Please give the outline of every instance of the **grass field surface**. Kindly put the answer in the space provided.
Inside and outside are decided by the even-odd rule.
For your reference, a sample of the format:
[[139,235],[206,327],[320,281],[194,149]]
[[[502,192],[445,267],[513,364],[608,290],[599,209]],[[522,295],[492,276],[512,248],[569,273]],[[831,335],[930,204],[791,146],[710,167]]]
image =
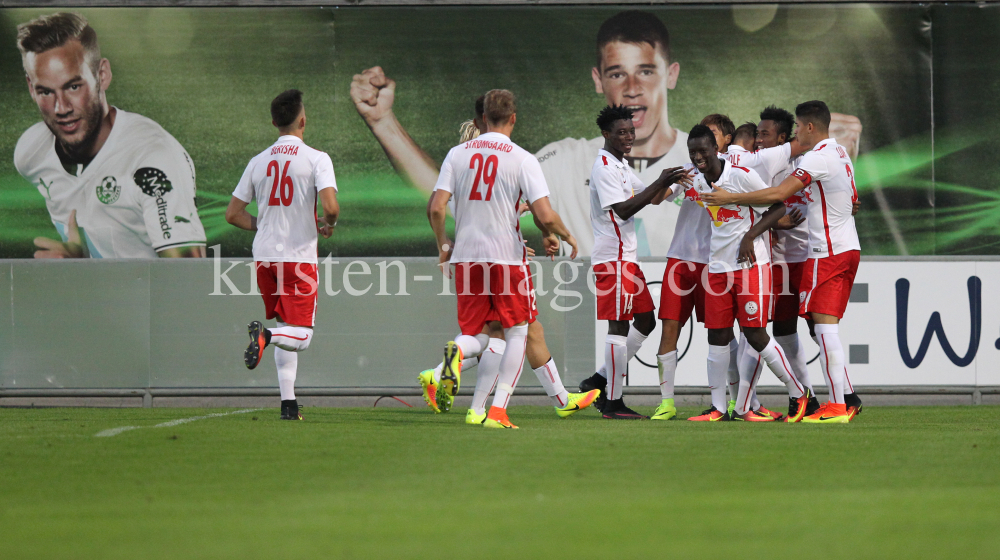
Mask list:
[[509,415],[523,429],[505,432],[464,425],[462,414],[434,415],[420,408],[335,409],[306,408],[303,422],[279,422],[277,410],[129,409],[0,409],[0,528],[0,558],[207,558],[663,558],[996,558],[1000,545],[1000,406],[872,408],[848,425],[766,425],[603,421],[592,409],[561,421],[546,407],[513,407]]

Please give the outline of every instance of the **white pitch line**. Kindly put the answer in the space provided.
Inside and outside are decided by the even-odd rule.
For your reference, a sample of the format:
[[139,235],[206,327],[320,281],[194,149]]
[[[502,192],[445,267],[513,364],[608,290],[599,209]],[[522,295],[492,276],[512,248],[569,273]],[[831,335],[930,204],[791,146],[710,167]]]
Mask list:
[[[241,410],[223,413],[217,413],[206,415],[172,420],[148,427],[155,428],[159,428],[170,427],[195,421],[205,419],[252,412],[264,409],[243,409]],[[124,432],[142,428],[141,426],[124,426],[105,430],[97,433],[94,437],[112,437]]]

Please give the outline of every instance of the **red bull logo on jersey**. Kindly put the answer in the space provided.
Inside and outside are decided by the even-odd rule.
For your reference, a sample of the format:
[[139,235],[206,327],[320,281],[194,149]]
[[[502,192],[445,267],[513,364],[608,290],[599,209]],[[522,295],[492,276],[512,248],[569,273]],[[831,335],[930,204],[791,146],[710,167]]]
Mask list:
[[797,193],[786,200],[784,204],[788,207],[791,207],[795,205],[799,205],[804,206],[813,201],[811,194],[810,189],[806,188],[801,190]]
[[743,219],[738,206],[737,209],[731,209],[723,207],[713,206],[708,206],[707,208],[713,220],[715,226],[719,227],[724,223],[728,223],[732,219]]

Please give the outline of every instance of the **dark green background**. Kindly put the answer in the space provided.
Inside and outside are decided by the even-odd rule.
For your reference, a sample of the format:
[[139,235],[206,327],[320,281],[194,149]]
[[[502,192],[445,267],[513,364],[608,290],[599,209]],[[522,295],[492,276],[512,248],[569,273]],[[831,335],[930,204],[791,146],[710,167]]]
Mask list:
[[[395,113],[414,139],[438,162],[456,141],[458,124],[470,116],[474,98],[491,87],[511,88],[519,97],[519,117],[513,140],[532,151],[562,137],[595,137],[594,115],[605,104],[590,80],[597,28],[617,7],[357,8],[341,9],[81,9],[93,23],[115,76],[107,97],[113,105],[154,118],[184,145],[197,165],[200,213],[211,244],[222,243],[224,255],[250,255],[251,235],[225,224],[222,213],[247,161],[276,137],[267,112],[271,97],[292,86],[304,90],[309,118],[306,142],[331,154],[338,176],[343,215],[334,238],[320,241],[320,253],[340,255],[433,255],[435,246],[424,213],[427,196],[403,183],[350,103],[351,75],[378,64],[397,82]],[[669,94],[670,124],[685,131],[710,112],[726,112],[737,122],[756,119],[760,108],[773,103],[790,109],[805,99],[825,99],[834,111],[859,116],[864,126],[857,174],[863,207],[857,223],[865,254],[1000,254],[998,171],[994,125],[1000,72],[993,61],[1000,10],[967,5],[923,6],[842,5],[780,8],[767,26],[750,33],[737,25],[746,7],[651,8],[671,30],[673,58],[682,65],[677,88]],[[13,148],[20,134],[40,118],[26,88],[14,38],[16,24],[52,10],[0,10],[0,257],[31,257],[35,235],[55,236],[41,197],[12,167]]]

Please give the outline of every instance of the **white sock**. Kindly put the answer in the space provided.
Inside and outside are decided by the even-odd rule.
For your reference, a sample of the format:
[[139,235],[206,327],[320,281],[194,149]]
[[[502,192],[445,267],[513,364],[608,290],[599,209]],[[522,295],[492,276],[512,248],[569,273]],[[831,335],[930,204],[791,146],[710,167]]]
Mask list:
[[298,357],[296,352],[291,352],[276,346],[275,348],[274,357],[277,368],[279,387],[282,401],[289,400],[295,400],[294,386],[296,378]]
[[660,382],[661,396],[662,399],[673,399],[675,395],[675,379],[677,363],[677,351],[676,350],[657,356],[657,360],[661,383]]
[[557,368],[554,359],[550,358],[548,362],[542,366],[533,370],[543,387],[547,395],[553,399],[557,407],[563,407],[567,405],[568,401],[568,392],[565,388],[562,382]]
[[845,360],[844,372],[845,384],[845,388],[844,390],[845,394],[852,394],[855,392],[847,371],[846,362]]
[[728,403],[726,398],[727,378],[727,370],[729,365],[731,352],[729,345],[720,346],[710,345],[707,362],[707,375],[711,393],[712,405],[721,412],[725,413],[728,407]]
[[624,380],[627,369],[628,358],[627,353],[627,341],[626,337],[608,334],[606,337],[605,350],[605,363],[606,371],[609,370],[607,390],[609,400],[616,400],[621,398]]
[[839,336],[839,324],[815,324],[814,329],[820,344],[820,351],[821,364],[830,392],[830,402],[837,404],[844,404],[844,391],[846,372],[843,348]]
[[729,396],[729,400],[735,401],[737,399],[739,387],[739,370],[740,348],[738,340],[735,338],[729,342],[730,360],[727,370],[727,383]]
[[799,335],[797,333],[793,334],[773,337],[784,352],[789,362],[792,372],[801,385],[814,394],[813,388],[809,377],[803,346],[800,342]]
[[[644,335],[637,329],[633,326],[630,326],[630,329],[626,339],[627,356],[626,363],[631,361],[648,337],[648,335]],[[603,377],[607,378],[607,364],[601,366],[597,373]]]
[[492,406],[505,409],[517,384],[523,364],[526,348],[528,325],[521,325],[505,329],[504,333],[506,341],[506,347],[499,365],[499,375],[495,394]]
[[798,398],[804,395],[804,391],[802,385],[800,385],[790,368],[788,361],[781,348],[772,337],[770,338],[768,344],[760,353],[761,358],[767,363],[768,367],[782,383],[786,386],[790,398]]
[[486,403],[498,380],[500,363],[507,343],[502,339],[491,338],[487,348],[479,357],[476,383],[471,408],[479,415],[485,414]]
[[313,328],[288,326],[284,323],[279,323],[277,328],[268,329],[271,334],[270,344],[291,352],[297,352],[307,349],[311,341]]
[[736,403],[735,412],[742,415],[748,413],[751,409],[752,404],[751,395],[759,379],[761,371],[764,365],[763,361],[760,357],[753,349],[748,346],[740,359],[740,386]]
[[483,350],[483,346],[479,338],[467,335],[459,335],[455,337],[454,341],[460,348],[463,354],[463,359],[467,357],[472,357],[480,354]]

